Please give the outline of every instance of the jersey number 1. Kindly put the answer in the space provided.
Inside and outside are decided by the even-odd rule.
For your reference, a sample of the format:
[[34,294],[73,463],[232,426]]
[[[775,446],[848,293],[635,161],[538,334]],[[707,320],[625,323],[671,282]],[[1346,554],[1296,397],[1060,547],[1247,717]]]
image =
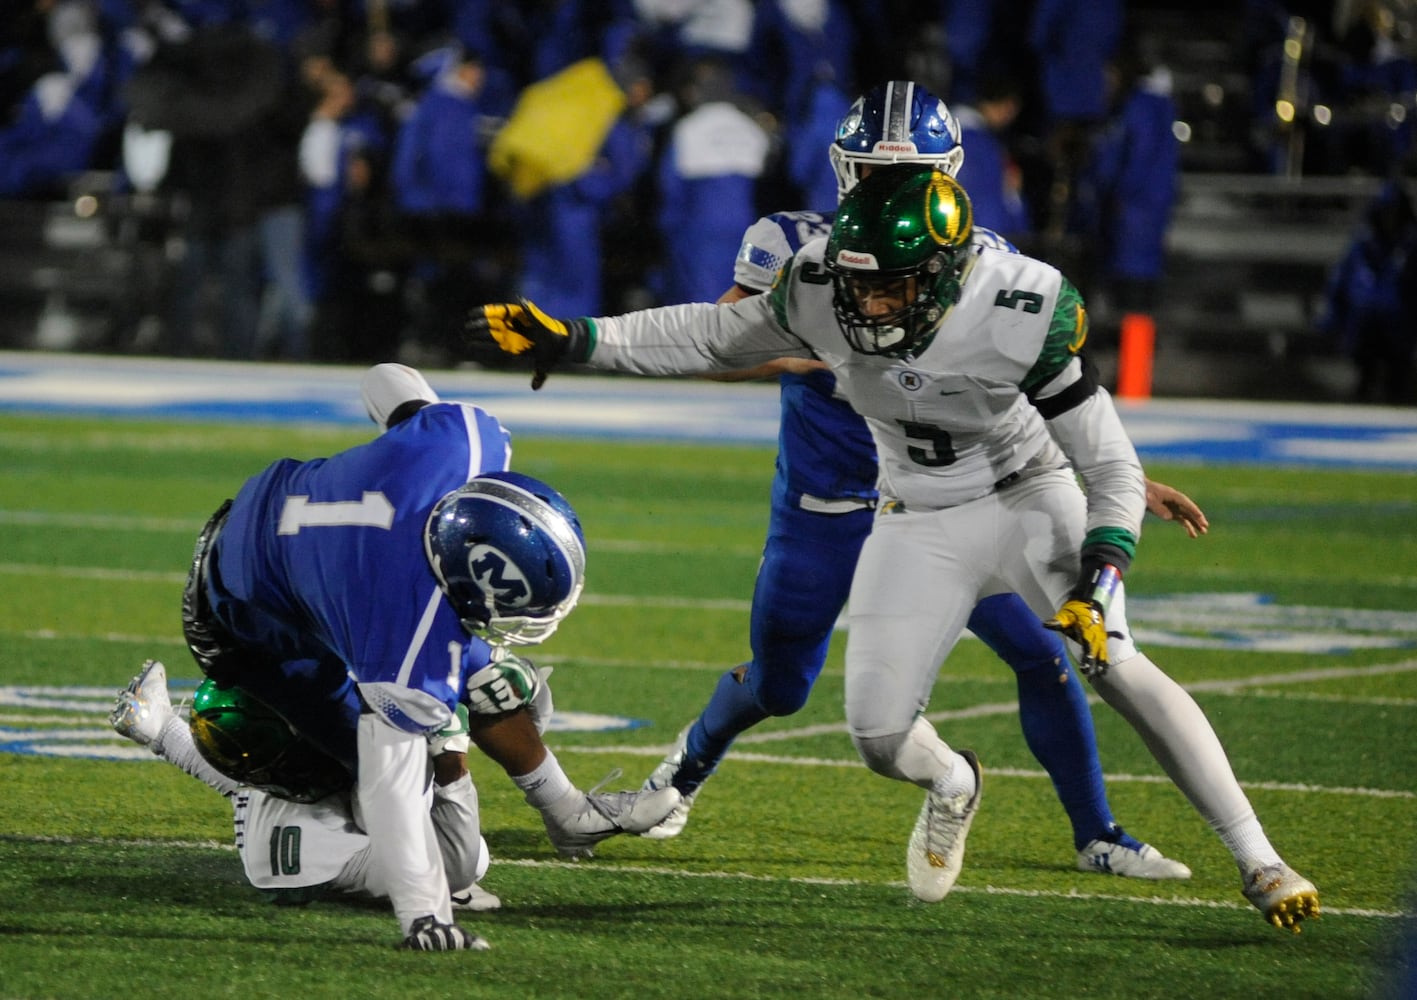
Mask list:
[[392,526],[395,510],[382,491],[366,491],[358,501],[312,502],[308,495],[289,495],[283,505],[278,528],[278,535],[296,535],[304,528],[328,526],[346,526],[373,527],[387,530]]

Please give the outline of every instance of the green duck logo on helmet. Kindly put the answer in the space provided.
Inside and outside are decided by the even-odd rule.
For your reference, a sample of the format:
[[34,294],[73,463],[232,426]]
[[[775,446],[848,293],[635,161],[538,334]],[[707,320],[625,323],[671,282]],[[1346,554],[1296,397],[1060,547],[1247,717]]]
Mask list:
[[833,308],[847,342],[856,352],[898,358],[916,356],[927,347],[949,308],[959,300],[973,229],[972,207],[963,187],[943,172],[921,164],[896,164],[874,168],[842,201],[827,243],[825,265],[833,280]]

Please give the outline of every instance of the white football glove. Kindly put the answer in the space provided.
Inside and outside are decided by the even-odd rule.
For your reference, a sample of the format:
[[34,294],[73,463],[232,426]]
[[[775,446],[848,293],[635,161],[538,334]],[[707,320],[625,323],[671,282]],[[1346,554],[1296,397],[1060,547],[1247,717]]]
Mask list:
[[532,702],[537,696],[541,680],[535,667],[529,662],[503,649],[499,649],[500,656],[469,677],[467,683],[467,703],[471,711],[478,714],[494,715],[508,712]]

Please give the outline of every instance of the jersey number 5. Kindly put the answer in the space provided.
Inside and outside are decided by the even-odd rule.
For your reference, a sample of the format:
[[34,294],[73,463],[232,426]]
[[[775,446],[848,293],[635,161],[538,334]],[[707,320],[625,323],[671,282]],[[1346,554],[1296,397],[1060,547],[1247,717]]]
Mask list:
[[898,421],[908,438],[929,442],[929,447],[909,447],[908,453],[913,462],[926,467],[940,467],[953,464],[957,457],[953,450],[951,435],[944,429],[930,424],[908,421]]
[[1025,313],[1036,314],[1041,312],[1044,300],[1040,293],[1016,290],[999,290],[993,305],[1011,309],[1022,309]]

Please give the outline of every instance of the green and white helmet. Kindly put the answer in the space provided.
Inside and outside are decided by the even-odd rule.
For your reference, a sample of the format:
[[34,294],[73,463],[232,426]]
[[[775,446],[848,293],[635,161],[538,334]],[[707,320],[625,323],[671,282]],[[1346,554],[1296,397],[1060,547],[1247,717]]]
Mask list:
[[[875,168],[842,200],[827,243],[825,265],[834,280],[834,311],[851,349],[865,354],[906,357],[923,351],[949,309],[959,299],[973,231],[972,207],[966,192],[954,179],[939,170],[922,164],[895,164]],[[899,304],[886,310],[882,302]]]
[[209,678],[196,689],[188,724],[199,753],[211,765],[230,779],[293,802],[313,802],[351,787],[353,778],[345,767],[301,735],[271,708],[238,687],[220,688]]

